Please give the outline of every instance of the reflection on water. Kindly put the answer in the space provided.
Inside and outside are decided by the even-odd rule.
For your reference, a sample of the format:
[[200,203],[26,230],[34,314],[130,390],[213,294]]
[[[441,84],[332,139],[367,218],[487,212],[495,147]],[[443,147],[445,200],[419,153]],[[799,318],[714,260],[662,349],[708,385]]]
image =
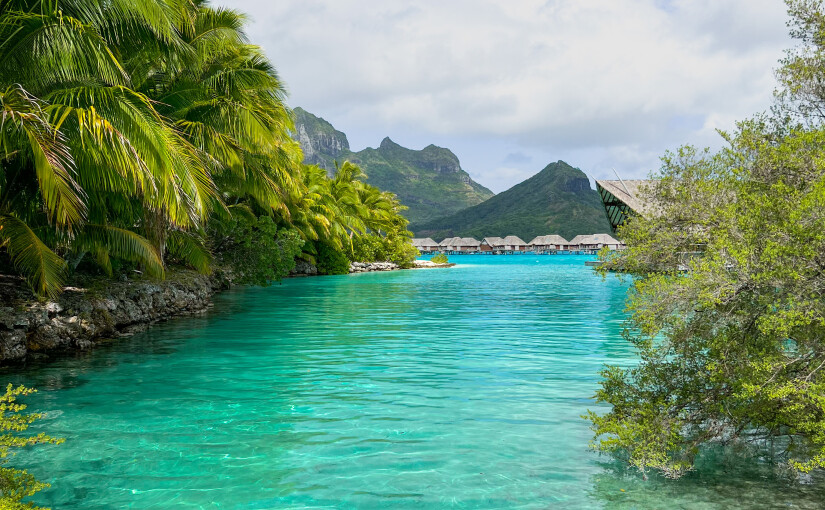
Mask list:
[[5,371],[6,378],[40,388],[31,405],[49,414],[40,427],[67,440],[63,445],[32,451],[32,471],[54,484],[38,501],[59,509],[132,508],[550,508],[751,508],[766,504],[810,509],[823,493],[776,476],[772,467],[754,461],[743,471],[720,461],[677,482],[655,479],[646,482],[610,460],[586,450],[591,434],[581,416],[592,404],[599,368],[605,363],[633,363],[633,350],[620,338],[625,285],[613,278],[600,279],[575,256],[461,257],[456,268],[289,280],[267,289],[240,289],[220,295],[209,314],[170,322],[88,353]]

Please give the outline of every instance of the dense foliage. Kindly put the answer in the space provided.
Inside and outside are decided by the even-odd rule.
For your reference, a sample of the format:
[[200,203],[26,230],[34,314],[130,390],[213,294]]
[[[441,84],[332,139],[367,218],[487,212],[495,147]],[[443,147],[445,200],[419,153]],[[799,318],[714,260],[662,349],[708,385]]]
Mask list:
[[320,242],[315,245],[317,255],[315,258],[316,264],[319,274],[326,275],[338,275],[349,273],[350,261],[344,252],[324,242]]
[[270,216],[250,217],[236,215],[228,221],[216,223],[216,230],[212,235],[215,240],[221,244],[215,248],[220,255],[221,265],[231,271],[233,281],[240,284],[266,286],[271,282],[284,278],[295,265],[295,258],[301,254],[304,242],[296,230],[279,229]]
[[449,262],[448,256],[447,255],[442,253],[439,253],[435,255],[429,260],[437,264],[445,264]]
[[[363,183],[351,167],[331,180],[315,168],[302,166],[300,147],[291,137],[292,115],[284,103],[284,89],[274,69],[258,47],[248,43],[243,31],[244,17],[233,10],[209,7],[203,0],[67,1],[12,0],[0,2],[0,211],[0,254],[39,294],[56,295],[70,272],[89,259],[111,274],[114,260],[133,263],[149,276],[162,277],[168,262],[186,264],[206,272],[223,239],[210,239],[214,221],[237,226],[236,216],[271,217],[280,230],[257,229],[275,237],[294,228],[304,240],[310,258],[314,242],[325,242],[343,252],[350,235],[388,232],[384,225],[398,225],[400,208],[395,198]],[[256,268],[248,280],[260,282],[284,271]],[[253,257],[246,260],[266,263],[265,259]]]
[[30,474],[24,470],[14,469],[5,465],[18,450],[25,447],[40,444],[59,444],[63,440],[50,437],[43,433],[33,436],[25,436],[19,434],[25,432],[34,421],[42,417],[39,413],[23,414],[27,406],[16,401],[18,397],[32,394],[35,390],[20,386],[16,388],[9,384],[4,394],[0,396],[0,457],[0,508],[9,510],[38,508],[26,503],[22,503],[23,499],[33,495],[50,485],[38,481]]
[[569,239],[581,234],[605,233],[610,231],[598,193],[591,188],[587,176],[580,170],[560,161],[546,166],[541,172],[480,204],[432,221],[416,224],[411,227],[419,237],[431,237],[437,240],[454,236],[471,236],[480,239],[486,236],[498,236],[517,235],[527,242],[540,235],[557,234]]
[[[347,161],[338,168],[332,178],[327,178],[325,170],[316,166],[303,166],[303,188],[295,207],[291,211],[291,222],[308,241],[304,248],[306,258],[313,262],[319,256],[318,264],[322,274],[343,274],[341,262],[328,267],[327,262],[344,260],[355,261],[353,247],[364,237],[379,237],[391,245],[405,246],[409,250],[415,251],[411,243],[411,233],[405,229],[408,222],[401,214],[406,208],[402,206],[394,194],[382,191],[375,187],[365,183],[366,176],[358,166]],[[336,255],[330,255],[329,250],[337,251]]]
[[692,469],[696,458],[708,444],[750,444],[801,472],[825,467],[825,126],[820,105],[825,103],[825,11],[820,1],[789,1],[795,35],[803,43],[789,54],[778,74],[782,85],[774,113],[741,123],[735,133],[724,135],[729,145],[718,153],[686,147],[665,157],[660,173],[645,194],[658,207],[654,215],[633,218],[619,230],[629,249],[608,259],[602,269],[626,271],[636,276],[629,304],[631,315],[627,336],[641,354],[641,364],[631,368],[607,367],[597,400],[613,405],[606,415],[591,414],[598,449],[621,456],[643,472],[653,469],[675,478]]
[[467,172],[461,169],[458,157],[448,149],[430,145],[421,150],[408,149],[395,143],[388,138],[384,139],[378,148],[369,148],[356,152],[351,151],[345,134],[337,130],[325,120],[296,107],[296,126],[303,129],[314,149],[308,160],[330,170],[334,169],[335,161],[349,160],[358,163],[370,177],[367,182],[382,189],[396,193],[403,204],[410,209],[404,214],[415,224],[449,214],[480,203],[494,195],[491,191],[472,180]]

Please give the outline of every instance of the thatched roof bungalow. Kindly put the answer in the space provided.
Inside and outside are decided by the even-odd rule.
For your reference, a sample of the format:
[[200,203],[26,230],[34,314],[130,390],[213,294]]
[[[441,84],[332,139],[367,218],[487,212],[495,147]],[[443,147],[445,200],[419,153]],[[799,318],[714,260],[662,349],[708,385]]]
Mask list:
[[439,243],[428,237],[429,238],[413,238],[412,243],[419,251],[424,252],[429,252],[438,251],[439,247]]
[[449,247],[453,245],[455,242],[460,241],[460,237],[449,237],[451,238],[446,238],[439,243],[439,248],[446,251]]
[[569,242],[559,235],[546,235],[544,236],[538,236],[528,243],[527,248],[528,251],[542,251],[565,250]]
[[503,239],[504,247],[505,251],[527,251],[527,243],[517,236],[510,235]]
[[480,251],[527,251],[527,243],[518,237],[516,236],[508,236],[504,238],[498,237],[485,237],[481,242],[480,247]]
[[453,252],[475,252],[479,251],[481,242],[471,237],[454,237],[445,239],[440,245],[441,250]]
[[502,238],[498,237],[485,237],[480,244],[480,251],[485,252],[503,250],[504,243]]
[[591,235],[579,235],[572,239],[568,244],[568,249],[573,250],[599,250],[605,247],[611,250],[619,250],[624,249],[625,245],[608,234],[593,234]]

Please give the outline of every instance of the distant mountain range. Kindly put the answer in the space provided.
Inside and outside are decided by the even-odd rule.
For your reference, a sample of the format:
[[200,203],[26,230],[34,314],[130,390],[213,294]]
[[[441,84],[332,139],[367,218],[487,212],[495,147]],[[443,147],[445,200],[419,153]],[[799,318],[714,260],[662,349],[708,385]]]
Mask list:
[[517,235],[527,242],[539,235],[558,234],[569,240],[579,234],[607,233],[611,231],[598,193],[591,188],[587,176],[580,170],[562,161],[548,165],[539,173],[506,191],[494,196],[482,203],[452,214],[430,221],[415,223],[409,227],[419,237],[431,237],[437,240],[452,236],[473,237]]
[[337,130],[328,122],[300,108],[295,108],[296,128],[296,138],[302,147],[305,163],[319,165],[331,175],[335,172],[335,162],[342,163],[347,160],[359,165],[368,176],[367,182],[381,189],[395,193],[403,204],[410,208],[404,214],[412,223],[425,222],[447,214],[451,214],[480,203],[494,195],[490,190],[472,180],[467,172],[462,169],[458,157],[448,149],[430,145],[421,150],[413,150],[402,147],[386,137],[376,149],[368,148],[358,152],[351,152],[346,134]]
[[569,239],[579,234],[607,233],[611,230],[597,192],[591,188],[587,177],[582,171],[562,161],[550,164],[536,175],[498,195],[472,180],[467,172],[462,169],[458,157],[448,149],[430,145],[421,150],[410,150],[385,137],[377,149],[369,148],[352,153],[345,133],[335,129],[329,122],[300,108],[295,108],[296,136],[303,150],[305,163],[319,165],[331,175],[335,172],[335,162],[342,163],[347,160],[359,165],[368,176],[367,182],[384,190],[394,192],[409,209],[404,215],[411,221],[410,229],[419,237],[431,237],[440,240],[446,237],[467,236],[477,237],[517,235],[527,242],[537,235],[557,234]]

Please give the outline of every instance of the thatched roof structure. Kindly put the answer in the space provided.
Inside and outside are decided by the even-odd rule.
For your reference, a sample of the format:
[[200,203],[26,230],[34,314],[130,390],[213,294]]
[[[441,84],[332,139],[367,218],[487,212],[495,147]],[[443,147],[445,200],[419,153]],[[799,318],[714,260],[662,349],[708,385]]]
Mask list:
[[439,247],[439,243],[428,237],[429,238],[413,238],[412,241],[413,246],[420,249],[423,248],[427,249],[431,248],[435,248]]
[[481,243],[481,242],[471,237],[454,237],[452,238],[448,238],[442,241],[439,246],[445,249],[458,250],[456,249],[463,248],[478,249]]
[[543,236],[538,236],[528,243],[528,246],[550,246],[554,245],[559,246],[565,246],[569,242],[562,237],[558,235],[545,235]]
[[452,237],[450,238],[446,238],[438,245],[442,248],[446,248],[453,245],[462,238],[456,237]]
[[592,234],[590,235],[579,235],[572,239],[568,244],[570,246],[583,246],[581,245],[592,246],[598,245],[605,246],[613,245],[617,246],[622,245],[622,243],[608,234]]
[[463,237],[465,238],[460,238],[460,246],[465,247],[477,248],[480,246],[481,242],[474,238],[470,237]]
[[504,238],[502,243],[507,246],[525,246],[528,244],[517,236],[512,235]]
[[614,231],[632,214],[646,216],[652,213],[656,207],[643,196],[644,188],[653,182],[649,180],[596,180],[597,190],[602,200],[609,221]]

